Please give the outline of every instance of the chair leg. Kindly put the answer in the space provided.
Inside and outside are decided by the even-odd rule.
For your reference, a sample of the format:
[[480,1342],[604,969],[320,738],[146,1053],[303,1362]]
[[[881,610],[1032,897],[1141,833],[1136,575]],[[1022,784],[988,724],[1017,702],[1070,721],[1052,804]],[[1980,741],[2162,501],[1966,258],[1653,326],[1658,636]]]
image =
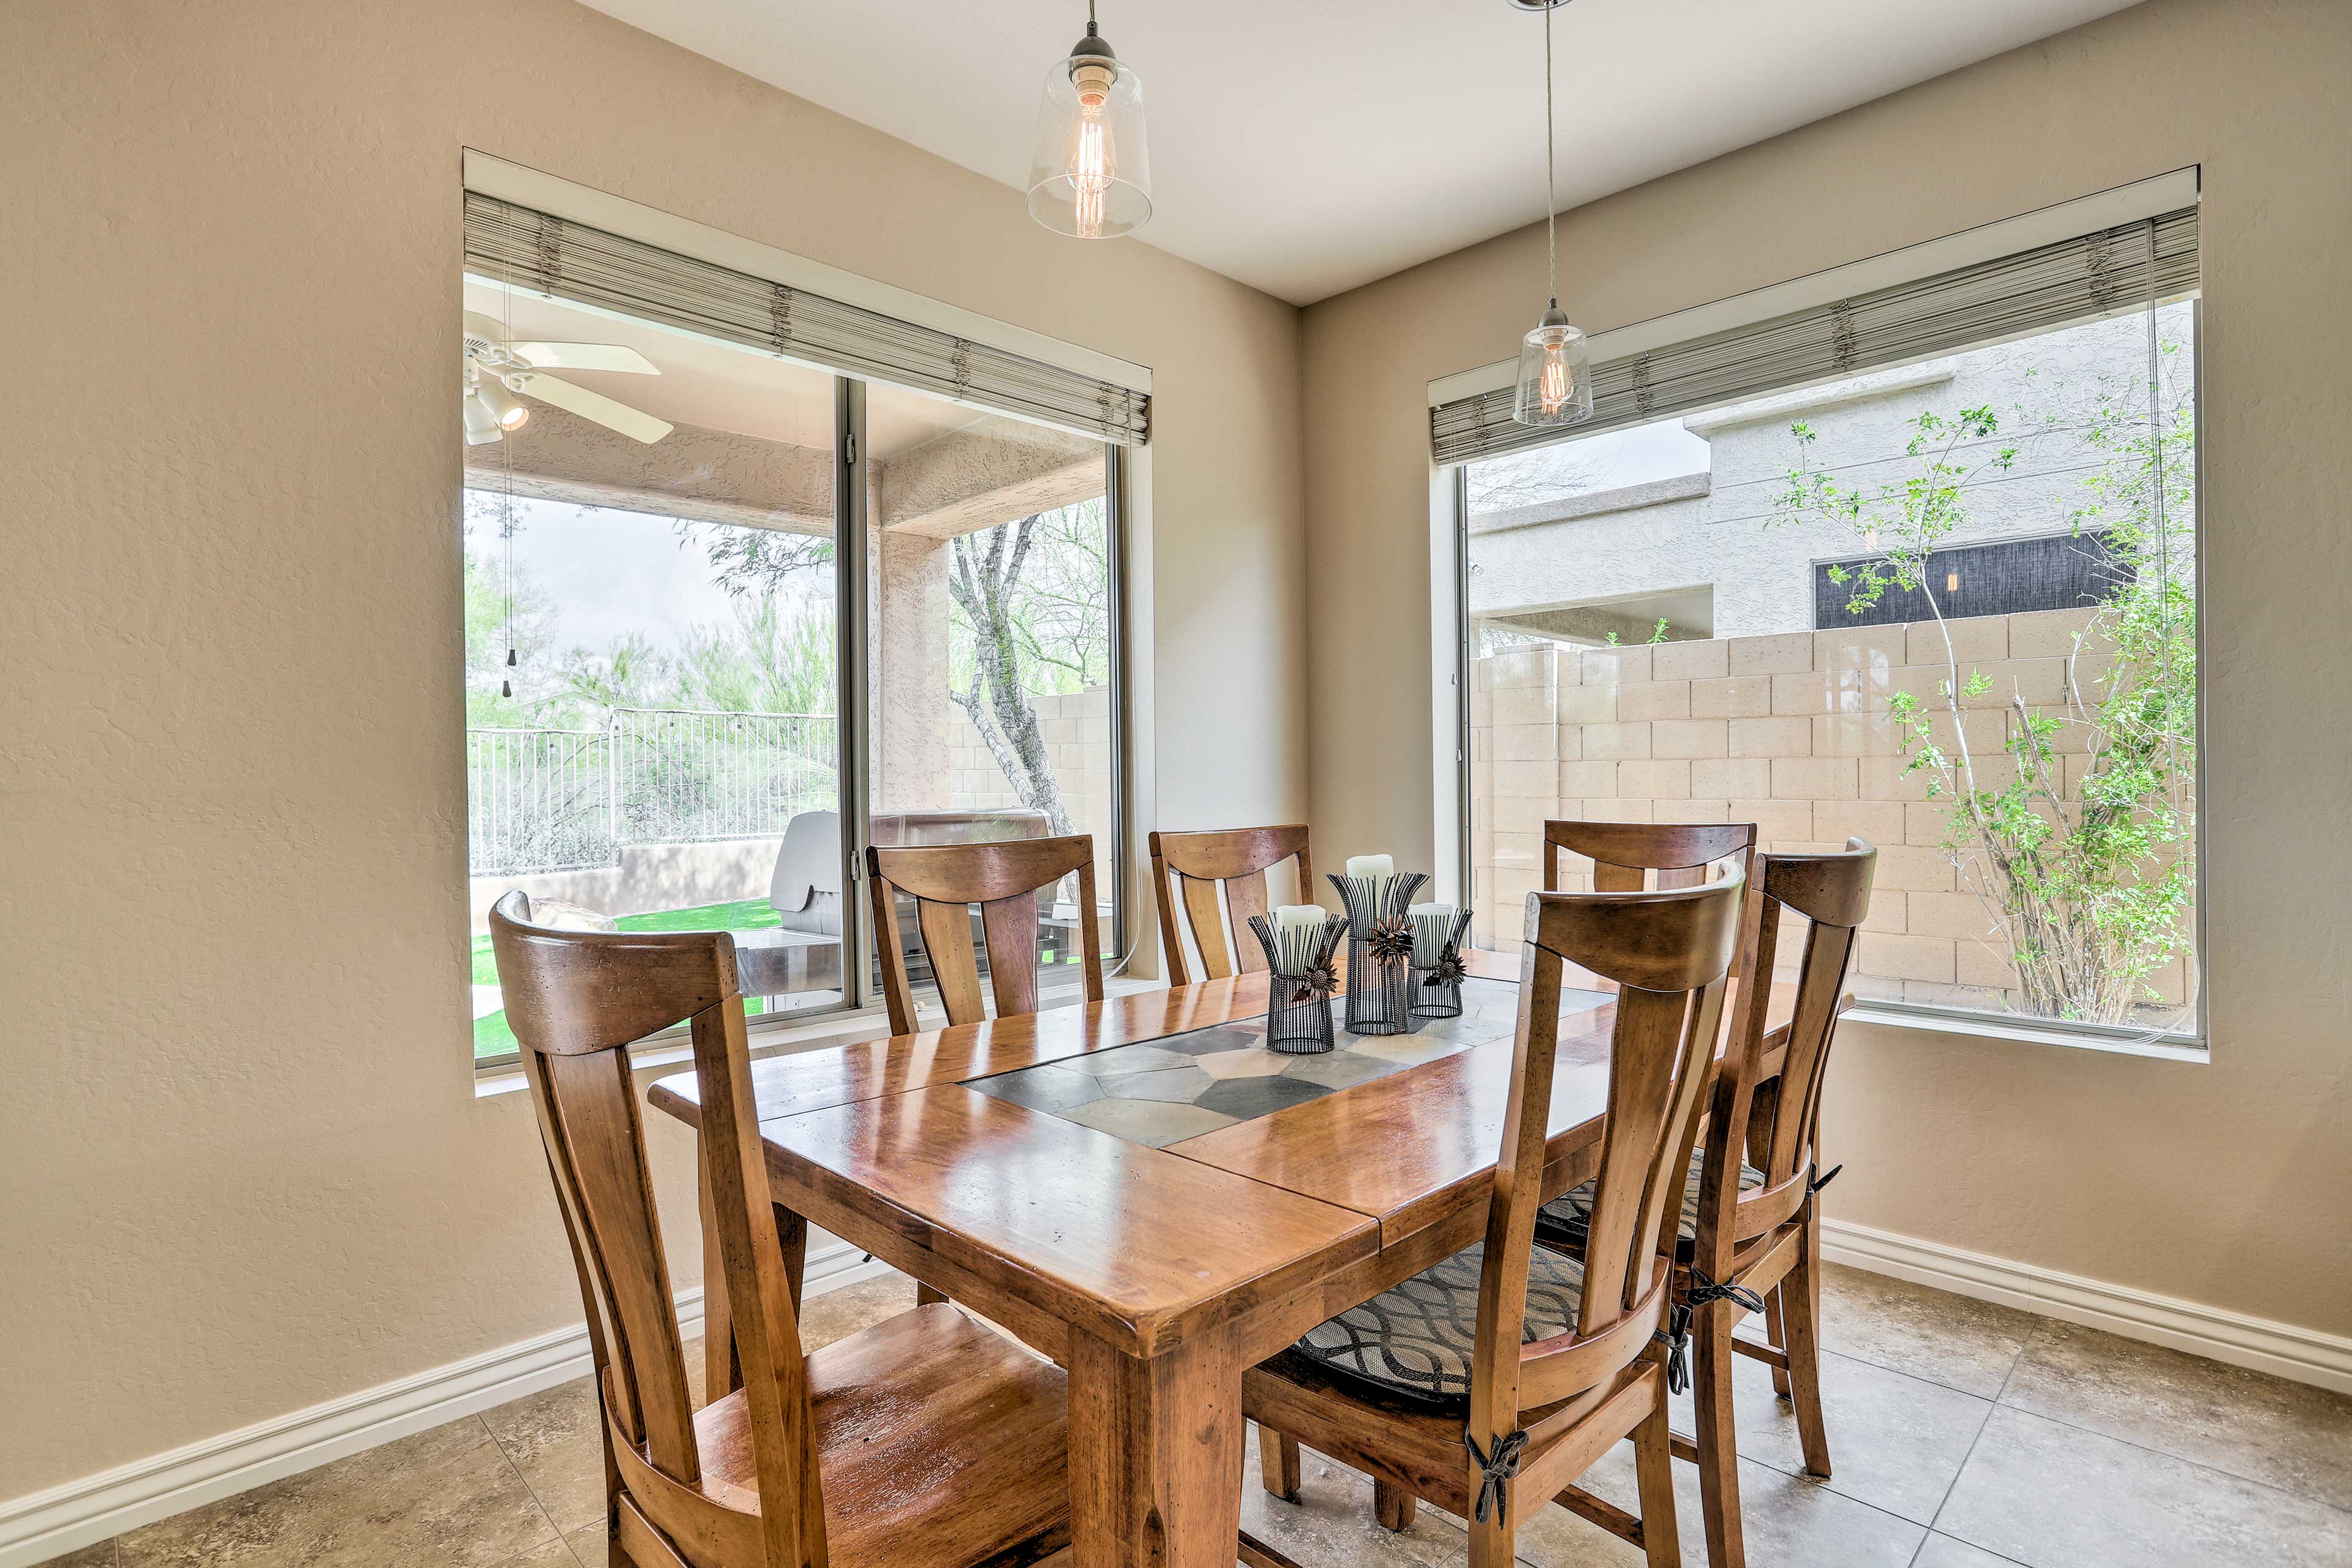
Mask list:
[[[1765,1297],[1766,1309],[1763,1315],[1769,1342],[1773,1348],[1785,1351],[1787,1346],[1782,1301],[1782,1286],[1775,1286]],[[1775,1367],[1770,1372],[1775,1393],[1784,1400],[1791,1396],[1791,1386],[1786,1369]]]
[[918,1282],[916,1291],[916,1304],[919,1306],[937,1303],[947,1303],[950,1300],[945,1293],[927,1284]]
[[1276,1432],[1261,1423],[1258,1427],[1262,1484],[1267,1493],[1283,1500],[1294,1503],[1298,1502],[1301,1481],[1301,1465],[1299,1446],[1296,1438]]
[[1410,1528],[1416,1518],[1418,1500],[1412,1493],[1376,1479],[1374,1482],[1374,1510],[1377,1521],[1382,1528],[1393,1532],[1401,1532]]
[[1657,1365],[1654,1385],[1655,1407],[1633,1433],[1644,1552],[1648,1568],[1680,1568],[1681,1562],[1673,1478],[1673,1459],[1664,1365]]
[[1468,1568],[1517,1568],[1516,1555],[1516,1531],[1509,1520],[1507,1509],[1495,1508],[1484,1522],[1474,1517],[1465,1521],[1468,1538]]
[[1694,1374],[1695,1444],[1707,1554],[1711,1568],[1744,1568],[1744,1541],[1740,1513],[1733,1402],[1731,1334],[1737,1320],[1730,1302],[1717,1301],[1702,1308],[1694,1329]]
[[1829,1479],[1832,1470],[1821,1398],[1820,1232],[1817,1207],[1805,1222],[1796,1263],[1777,1293],[1783,1305],[1792,1402],[1808,1473],[1817,1478]]

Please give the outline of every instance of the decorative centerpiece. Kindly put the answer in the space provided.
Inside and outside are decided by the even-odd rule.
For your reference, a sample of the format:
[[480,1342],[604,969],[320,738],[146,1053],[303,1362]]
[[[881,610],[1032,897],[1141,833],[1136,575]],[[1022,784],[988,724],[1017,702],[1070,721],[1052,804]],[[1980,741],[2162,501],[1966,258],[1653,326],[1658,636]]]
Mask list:
[[1263,916],[1252,916],[1247,922],[1265,950],[1270,970],[1266,1032],[1267,1047],[1278,1053],[1302,1055],[1328,1052],[1336,1048],[1329,1003],[1338,984],[1332,959],[1340,935],[1349,928],[1345,917],[1328,915],[1320,905],[1277,906],[1272,924]]
[[1459,1016],[1463,1011],[1461,986],[1465,972],[1459,945],[1471,920],[1471,910],[1435,903],[1412,905],[1407,912],[1413,938],[1412,972],[1408,1007],[1409,1016],[1415,1019]]
[[1345,875],[1329,876],[1346,908],[1349,940],[1345,1026],[1352,1033],[1377,1036],[1401,1034],[1412,1027],[1407,1002],[1413,937],[1406,915],[1412,896],[1428,879],[1423,873],[1395,875],[1391,856],[1351,857]]

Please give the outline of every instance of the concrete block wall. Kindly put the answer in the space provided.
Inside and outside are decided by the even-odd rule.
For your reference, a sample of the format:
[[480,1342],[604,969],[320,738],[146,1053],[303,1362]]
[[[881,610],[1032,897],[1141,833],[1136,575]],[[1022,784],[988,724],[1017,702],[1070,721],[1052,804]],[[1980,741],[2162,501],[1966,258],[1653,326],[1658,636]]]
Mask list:
[[[1094,835],[1098,899],[1110,899],[1115,853],[1112,795],[1113,759],[1108,689],[1097,686],[1072,693],[1031,697],[1074,831]],[[949,727],[949,775],[943,794],[945,806],[956,809],[1013,809],[1024,804],[975,728],[960,709]]]
[[[1550,817],[1641,822],[1755,821],[1766,850],[1833,849],[1856,834],[1880,847],[1875,889],[1852,985],[1857,995],[1993,1010],[2021,1005],[2004,931],[1943,853],[1948,805],[1928,798],[1925,773],[1906,773],[1889,701],[1900,690],[1933,704],[1947,672],[1944,634],[1934,622],[1610,648],[1545,645],[1509,650],[1474,662],[1471,705],[1474,939],[1483,946],[1516,937],[1526,894],[1542,886],[1542,823]],[[1930,721],[1947,746],[1965,735],[1982,786],[1996,787],[2015,767],[2003,751],[2015,692],[2035,711],[2056,711],[2064,700],[2067,660],[2088,614],[2056,610],[1949,623],[1962,679],[1981,669],[1992,689]],[[2080,727],[2067,727],[2058,740],[2069,800],[2084,767]],[[2074,670],[2086,688],[2109,667],[2105,653],[2086,647]],[[1563,856],[1563,889],[1590,889],[1589,862]],[[2179,963],[2152,983],[2176,1005],[2188,989]]]

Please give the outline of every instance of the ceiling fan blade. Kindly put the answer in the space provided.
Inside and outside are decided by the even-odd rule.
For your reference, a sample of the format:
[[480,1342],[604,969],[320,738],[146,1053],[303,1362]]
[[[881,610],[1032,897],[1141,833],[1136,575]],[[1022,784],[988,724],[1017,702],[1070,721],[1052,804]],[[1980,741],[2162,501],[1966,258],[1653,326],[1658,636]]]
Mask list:
[[642,374],[660,374],[659,369],[637,350],[618,344],[528,341],[516,341],[506,345],[509,353],[535,368],[590,370]]
[[602,395],[554,377],[533,373],[516,388],[522,395],[547,402],[646,444],[659,441],[674,428],[667,423]]

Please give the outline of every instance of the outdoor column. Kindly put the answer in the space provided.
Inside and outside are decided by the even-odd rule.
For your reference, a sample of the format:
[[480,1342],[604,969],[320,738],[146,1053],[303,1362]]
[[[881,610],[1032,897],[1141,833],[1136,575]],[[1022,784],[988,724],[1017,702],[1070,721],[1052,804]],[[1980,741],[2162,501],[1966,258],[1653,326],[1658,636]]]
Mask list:
[[877,668],[875,688],[878,715],[872,790],[877,812],[943,808],[952,795],[950,736],[954,710],[949,697],[950,571],[950,540],[879,531]]

